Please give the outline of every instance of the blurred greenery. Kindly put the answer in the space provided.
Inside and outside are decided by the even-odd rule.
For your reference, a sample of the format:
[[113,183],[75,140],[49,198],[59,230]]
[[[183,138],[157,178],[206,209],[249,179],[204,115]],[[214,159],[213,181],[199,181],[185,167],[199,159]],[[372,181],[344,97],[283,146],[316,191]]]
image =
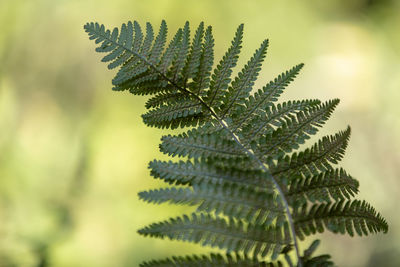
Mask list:
[[73,0],[0,0],[0,262],[0,266],[135,266],[142,260],[176,254],[182,255],[206,250],[194,245],[144,238],[136,235],[136,229],[148,223],[182,212],[188,208],[168,206],[155,207],[138,201],[137,192],[160,184],[150,178],[146,163],[160,155],[157,148],[162,131],[145,127],[141,121],[145,99],[111,91],[112,73],[102,64],[82,28],[87,21],[97,21],[113,27],[129,20],[150,21],[155,25],[165,18],[172,32],[188,20],[195,26],[202,20],[214,27],[217,61],[228,46],[238,23],[245,23],[244,49],[239,66],[243,64],[262,40],[268,37],[271,41],[267,62],[257,84],[261,86],[279,73],[300,62],[306,63],[306,67],[295,83],[288,88],[284,98],[339,98],[343,101],[322,134],[332,133],[350,124],[353,130],[350,145],[343,164],[349,172],[361,181],[360,198],[367,199],[386,217],[390,225],[389,234],[363,238],[323,234],[321,252],[331,251],[338,266],[400,266],[400,218],[398,206],[400,199],[400,33],[400,0],[343,0],[321,1],[316,0],[244,1],[146,0],[83,1]]

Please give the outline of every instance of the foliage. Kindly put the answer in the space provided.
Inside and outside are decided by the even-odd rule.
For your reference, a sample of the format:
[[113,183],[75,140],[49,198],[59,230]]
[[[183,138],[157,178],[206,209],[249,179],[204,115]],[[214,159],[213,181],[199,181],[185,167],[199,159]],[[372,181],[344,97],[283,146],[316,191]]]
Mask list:
[[279,255],[290,266],[294,265],[288,253],[294,248],[297,266],[332,266],[329,255],[311,256],[319,242],[315,242],[301,255],[297,240],[324,230],[335,232],[363,235],[378,232],[387,232],[388,224],[367,202],[352,199],[358,191],[358,182],[343,170],[334,166],[342,159],[350,136],[350,128],[331,136],[323,137],[310,148],[298,152],[300,146],[319,130],[329,118],[340,100],[336,99],[324,102],[317,100],[291,101],[276,103],[286,87],[297,76],[304,64],[299,64],[281,75],[251,95],[268,47],[268,40],[264,40],[236,77],[232,78],[233,69],[237,64],[242,45],[244,25],[240,25],[228,50],[213,70],[214,61],[212,28],[201,23],[191,39],[188,21],[167,43],[167,24],[163,21],[155,37],[152,24],[148,23],[144,32],[136,21],[123,24],[120,29],[106,30],[104,26],[97,23],[88,23],[83,27],[98,46],[95,51],[105,53],[102,61],[107,62],[110,69],[120,67],[113,81],[113,90],[122,91],[127,90],[133,94],[151,96],[145,106],[149,111],[142,116],[145,124],[154,127],[175,129],[181,127],[192,127],[186,133],[161,137],[160,151],[173,157],[181,157],[183,161],[152,161],[149,166],[153,176],[169,183],[171,187],[139,193],[139,198],[151,203],[170,203],[197,206],[196,211],[192,214],[149,225],[138,231],[142,235],[197,243],[203,246],[217,247],[226,251],[226,255],[214,254],[207,256],[173,257],[165,260],[145,262],[141,266],[282,266],[283,262],[278,260]]

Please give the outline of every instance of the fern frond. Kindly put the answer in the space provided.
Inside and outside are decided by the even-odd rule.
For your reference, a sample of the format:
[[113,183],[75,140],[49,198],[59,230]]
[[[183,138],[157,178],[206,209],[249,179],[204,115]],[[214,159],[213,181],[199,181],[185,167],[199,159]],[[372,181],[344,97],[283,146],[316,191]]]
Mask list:
[[[133,89],[135,89],[130,87],[128,83],[133,79],[139,77],[145,73],[148,69],[147,65],[141,61],[139,57],[135,56],[134,52],[144,57],[149,57],[151,47],[153,43],[154,37],[153,27],[150,23],[146,23],[146,34],[143,43],[137,44],[136,50],[129,50],[129,46],[125,49],[132,54],[132,58],[129,61],[125,62],[112,81],[113,85],[114,85],[113,90],[119,91]],[[141,43],[142,34],[139,23],[135,23],[135,35],[139,34],[138,39]],[[130,91],[134,94],[134,90]]]
[[252,117],[253,114],[263,114],[266,108],[274,102],[277,101],[282,92],[297,75],[304,65],[305,64],[300,64],[287,71],[281,74],[276,78],[261,89],[260,89],[253,95],[248,98],[245,103],[245,109],[240,112],[240,116],[237,120],[237,125],[236,130],[243,123]]
[[282,227],[268,227],[257,225],[249,224],[245,226],[243,222],[239,221],[236,222],[231,219],[227,221],[221,218],[214,218],[210,215],[193,213],[190,217],[186,216],[171,219],[167,221],[152,224],[138,231],[140,235],[162,238],[166,237],[172,240],[179,240],[201,244],[205,246],[217,247],[221,249],[225,249],[228,253],[233,252],[237,253],[242,252],[248,255],[251,253],[254,257],[259,255],[263,257],[272,252],[272,260],[276,259],[284,246],[290,244],[291,240],[288,226],[286,224]]
[[209,87],[210,81],[211,72],[214,60],[214,50],[213,52],[214,44],[214,39],[212,33],[212,28],[210,25],[205,32],[204,41],[201,53],[199,69],[196,75],[193,79],[194,82],[192,87],[192,91],[201,96],[204,97],[206,93],[205,90]]
[[350,126],[346,130],[330,136],[325,136],[312,146],[311,149],[307,149],[299,153],[295,153],[292,155],[279,158],[276,165],[271,165],[270,167],[272,175],[282,177],[282,176],[291,177],[297,174],[302,174],[306,176],[311,175],[317,175],[322,172],[332,169],[331,163],[336,164],[341,160],[344,155],[345,150],[347,146],[350,135]]
[[155,40],[149,56],[149,62],[153,64],[153,65],[157,65],[159,63],[161,55],[164,49],[165,43],[166,43],[167,27],[166,23],[163,19],[158,33],[158,34]]
[[236,66],[239,56],[243,35],[243,30],[244,26],[242,23],[238,28],[236,32],[231,46],[221,60],[215,69],[210,82],[210,88],[207,95],[206,101],[209,106],[217,108],[221,105],[222,97],[226,91],[231,80],[230,75],[231,77],[232,69]]
[[175,35],[168,45],[163,56],[159,65],[160,69],[163,73],[167,73],[167,71],[170,66],[175,58],[176,58],[178,49],[181,41],[183,32],[180,28],[176,33]]
[[238,254],[228,254],[224,255],[218,254],[211,254],[209,255],[203,255],[199,256],[197,255],[182,257],[173,257],[170,259],[159,260],[155,260],[147,262],[141,264],[140,267],[211,267],[215,266],[222,267],[283,267],[283,265],[280,261],[274,262],[269,262],[261,261],[254,257],[242,256]]
[[265,137],[261,137],[259,141],[258,141],[256,153],[262,157],[269,157],[276,158],[290,152],[294,149],[296,149],[308,139],[310,135],[314,135],[318,129],[317,127],[321,127],[330,116],[336,106],[340,101],[336,99],[325,103],[316,107],[311,108],[307,110],[296,113],[296,116],[292,115],[287,116],[290,117],[284,122],[282,122],[282,126]]
[[308,200],[312,202],[320,201],[321,202],[329,202],[333,199],[337,201],[345,199],[350,199],[358,193],[359,182],[346,173],[341,167],[340,169],[330,170],[326,171],[314,176],[302,177],[294,180],[290,183],[288,191],[286,195],[292,203],[304,203]]
[[162,105],[155,109],[151,110],[142,116],[143,120],[145,124],[159,128],[169,128],[174,129],[180,127],[194,126],[203,124],[209,117],[204,116],[202,112],[202,107],[200,103],[194,102],[190,99],[182,100],[178,104],[172,105]]
[[303,254],[302,259],[304,266],[309,267],[330,267],[334,266],[334,263],[330,260],[331,256],[326,254],[317,256],[312,256],[319,245],[320,244],[320,240],[314,240],[309,247],[305,250]]
[[[289,115],[297,113],[301,111],[306,111],[314,107],[317,107],[321,102],[318,100],[301,100],[297,101],[290,101],[275,105],[276,104],[271,104],[271,106],[267,107],[264,114],[259,115],[255,115],[246,123],[242,125],[242,129],[240,132],[243,136],[243,143],[251,143],[252,141],[257,139],[261,136],[265,135],[274,131],[276,127],[281,127],[284,122],[289,119]],[[233,127],[238,127],[238,123],[234,121]]]
[[173,163],[171,160],[167,162],[154,160],[155,161],[150,162],[149,167],[151,170],[151,174],[154,178],[158,178],[170,184],[181,185],[188,185],[204,183],[212,183],[217,185],[224,184],[236,184],[242,186],[255,188],[253,190],[271,192],[274,190],[271,181],[267,175],[261,171],[257,170],[250,170],[243,168],[232,167],[226,168],[217,166],[208,162],[202,161],[196,161],[193,163],[190,161]]
[[167,136],[163,136],[161,140],[160,151],[171,156],[176,156],[194,158],[223,157],[221,158],[242,157],[246,156],[242,149],[232,140],[226,138],[225,135],[215,133],[215,134],[204,133],[204,134],[194,130],[191,130],[186,133],[174,136],[169,135]]
[[382,232],[386,233],[388,231],[388,227],[387,223],[379,213],[371,206],[366,201],[354,200],[352,201],[340,201],[333,203],[314,204],[308,211],[307,209],[307,205],[303,205],[303,208],[294,210],[294,215],[296,231],[300,239],[304,239],[304,236],[323,232],[325,228],[331,232],[344,234],[347,232],[350,236],[354,236],[354,231],[360,236],[372,233]]
[[181,204],[197,206],[197,212],[215,212],[215,214],[223,214],[231,218],[243,219],[251,223],[267,225],[271,223],[275,219],[277,219],[276,225],[282,225],[286,220],[283,206],[279,197],[275,194],[257,191],[252,188],[241,186],[234,184],[221,184],[217,185],[212,183],[202,183],[200,184],[193,184],[191,188],[175,188],[175,187],[139,192],[139,198],[145,201],[158,204],[167,202],[174,204]]
[[228,115],[232,114],[232,109],[234,105],[242,105],[245,100],[248,96],[253,87],[254,83],[257,78],[266,54],[268,46],[268,40],[264,40],[261,45],[259,49],[257,49],[252,57],[234,80],[224,95],[224,104],[221,108],[223,111],[221,117],[222,119]]
[[189,54],[188,54],[185,65],[182,72],[185,86],[188,80],[189,79],[195,77],[198,71],[199,65],[200,67],[200,62],[202,47],[202,43],[204,32],[204,24],[205,23],[201,22],[198,27],[195,33],[192,44],[190,48]]
[[172,81],[177,82],[183,79],[181,72],[185,65],[186,60],[188,51],[189,49],[190,35],[190,31],[189,22],[186,22],[183,29],[182,40],[178,46],[177,55],[176,59],[173,61],[170,72],[170,76],[172,76]]
[[167,92],[162,92],[152,97],[146,102],[145,106],[147,109],[156,108],[165,105],[170,105],[179,104],[181,100],[186,101],[184,100],[191,99],[188,96],[180,92],[171,92],[165,93]]
[[[96,51],[103,53],[102,61],[107,62],[109,69],[120,68],[112,81],[113,89],[139,95],[152,95],[146,104],[148,111],[142,118],[147,125],[161,128],[196,127],[182,134],[163,136],[160,151],[171,156],[186,157],[185,161],[174,162],[154,161],[150,163],[151,175],[177,187],[141,192],[139,197],[148,202],[183,204],[198,206],[194,214],[147,226],[138,232],[143,235],[187,241],[224,249],[227,253],[234,252],[244,256],[214,255],[207,257],[177,257],[165,260],[146,262],[142,266],[280,266],[281,262],[264,262],[257,260],[271,253],[274,261],[281,253],[289,266],[333,266],[329,255],[311,256],[319,242],[315,242],[301,256],[297,239],[328,229],[335,232],[364,235],[376,232],[387,232],[388,224],[368,203],[350,199],[358,192],[358,182],[340,168],[332,167],[342,159],[350,136],[350,128],[331,136],[325,136],[311,147],[300,152],[293,152],[321,127],[330,116],[339,100],[333,100],[322,104],[319,100],[290,101],[279,104],[275,104],[282,92],[297,75],[304,64],[300,64],[283,73],[252,95],[250,93],[260,71],[269,42],[265,40],[231,83],[231,75],[237,63],[243,39],[243,25],[239,26],[230,47],[214,70],[214,40],[211,26],[205,27],[202,21],[191,39],[189,22],[179,29],[167,45],[167,25],[163,20],[155,38],[152,24],[147,23],[145,37],[139,24],[134,20],[110,31],[98,23],[87,23],[83,28],[97,45]],[[293,264],[288,253],[294,247],[297,262]]]

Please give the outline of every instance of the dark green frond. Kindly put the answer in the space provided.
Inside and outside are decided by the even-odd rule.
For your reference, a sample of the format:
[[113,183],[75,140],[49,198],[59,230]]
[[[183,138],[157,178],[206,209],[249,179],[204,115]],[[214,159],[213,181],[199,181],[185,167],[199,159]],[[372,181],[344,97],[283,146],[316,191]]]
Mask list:
[[317,127],[321,127],[330,116],[336,106],[339,102],[339,100],[332,100],[316,107],[313,107],[307,110],[298,112],[294,115],[288,115],[287,121],[282,121],[282,126],[266,136],[259,139],[257,143],[256,153],[262,157],[268,157],[277,158],[291,152],[296,149],[308,139],[318,131]]
[[159,32],[155,40],[149,56],[149,62],[153,64],[153,65],[157,65],[159,63],[161,54],[162,54],[166,42],[167,30],[167,26],[165,21],[163,20],[160,27]]
[[321,202],[329,202],[333,199],[337,201],[344,199],[350,199],[355,196],[358,192],[359,183],[341,168],[340,169],[330,170],[326,171],[314,176],[303,177],[293,180],[290,184],[288,191],[286,195],[291,202],[293,203],[297,202],[303,204],[308,200],[312,202],[320,201]]
[[239,56],[243,35],[243,30],[244,26],[242,23],[237,30],[231,46],[225,54],[215,69],[210,82],[210,89],[207,96],[206,101],[210,106],[215,107],[219,107],[221,104],[222,96],[226,91],[231,80],[232,69],[236,66]]
[[161,140],[160,151],[171,156],[177,156],[194,158],[223,157],[221,158],[241,157],[246,156],[242,149],[232,140],[226,138],[225,135],[214,133],[216,134],[210,134],[208,133],[204,134],[194,130],[191,130],[185,133],[175,136],[167,135],[169,136],[163,136]]
[[169,128],[174,129],[179,127],[196,126],[205,122],[209,117],[204,116],[202,112],[202,105],[189,99],[185,99],[174,105],[162,105],[159,107],[151,110],[142,116],[145,124],[159,128]]
[[388,230],[388,226],[386,222],[380,214],[376,212],[374,208],[364,201],[355,200],[351,201],[340,201],[330,204],[331,203],[315,204],[308,210],[306,204],[300,209],[295,210],[293,215],[295,222],[296,232],[299,238],[302,239],[306,236],[319,232],[319,233],[323,232],[325,228],[331,232],[344,234],[347,232],[350,236],[354,236],[354,231],[360,236],[372,233],[382,232],[386,233]]
[[[150,51],[154,38],[153,28],[151,24],[147,22],[146,27],[146,35],[144,39],[143,44],[135,50],[128,51],[134,56],[123,65],[117,74],[114,78],[112,82],[114,86],[113,90],[120,91],[125,90],[134,89],[134,87],[128,83],[134,79],[143,76],[145,72],[149,72],[148,64],[142,61],[137,55],[140,55],[145,58],[148,58]],[[139,32],[141,34],[140,26],[138,25],[138,31],[135,30],[135,33]],[[136,52],[137,54],[132,53]]]
[[192,87],[192,91],[199,95],[203,97],[205,96],[205,89],[209,88],[210,81],[210,77],[213,64],[214,60],[214,50],[213,52],[214,44],[214,39],[212,33],[212,28],[210,25],[205,32],[204,41],[201,53],[199,69],[196,75],[193,79],[194,82]]
[[299,153],[295,153],[291,156],[286,156],[282,158],[278,159],[278,163],[274,166],[270,166],[272,175],[281,177],[283,176],[292,177],[298,174],[302,174],[306,176],[313,175],[317,175],[322,172],[332,169],[331,163],[336,164],[341,160],[344,155],[345,150],[347,146],[350,135],[350,127],[345,130],[330,136],[325,136],[312,146],[311,148]]
[[330,260],[331,256],[326,254],[317,256],[313,256],[314,253],[320,243],[320,239],[319,241],[318,239],[313,241],[309,247],[303,252],[303,256],[301,258],[305,267],[333,267],[334,263]]
[[271,181],[265,173],[259,170],[249,170],[244,168],[232,167],[226,168],[220,167],[205,161],[196,161],[193,163],[190,161],[174,163],[170,161],[167,162],[154,160],[155,161],[150,162],[149,167],[151,170],[151,175],[156,178],[159,178],[170,184],[183,185],[188,185],[204,183],[212,183],[217,185],[224,184],[236,184],[242,186],[254,188],[254,190],[260,191],[273,192],[273,186]]
[[188,99],[190,99],[186,94],[179,92],[162,92],[152,97],[146,102],[145,107],[148,109],[159,107],[165,105],[171,105],[178,104],[182,101],[184,101]]
[[325,255],[316,256],[308,259],[303,260],[304,266],[305,267],[332,267],[336,265],[331,261],[331,256],[327,254],[323,254]]
[[167,73],[167,71],[170,66],[175,58],[176,58],[179,47],[182,40],[182,36],[183,32],[182,29],[179,29],[173,38],[168,45],[163,56],[159,65],[160,69],[163,73]]
[[205,23],[201,22],[198,27],[195,33],[190,49],[189,53],[187,57],[185,65],[182,72],[183,77],[185,85],[186,85],[188,79],[195,77],[198,71],[200,65],[200,61],[202,48],[202,43],[204,32],[204,24]]
[[[232,114],[232,110],[234,107],[234,105],[242,105],[249,95],[251,91],[261,69],[261,65],[265,58],[268,46],[268,40],[264,40],[261,45],[259,49],[257,49],[252,57],[234,80],[231,85],[228,89],[224,94],[224,103],[221,108],[223,111],[221,117],[223,118]],[[233,109],[234,112],[237,109]]]
[[[214,70],[214,40],[211,26],[205,27],[202,21],[192,37],[188,21],[167,43],[167,23],[162,21],[156,36],[150,23],[146,24],[145,35],[139,24],[135,21],[122,24],[120,28],[109,30],[97,23],[88,23],[83,27],[96,45],[96,51],[102,53],[102,61],[107,63],[109,69],[119,68],[112,81],[113,90],[122,91],[126,90],[135,95],[151,95],[146,103],[147,112],[142,116],[145,124],[160,128],[194,127],[185,133],[163,136],[160,151],[172,157],[185,157],[184,161],[175,162],[154,160],[149,165],[153,178],[158,178],[174,186],[167,188],[141,192],[138,197],[148,202],[192,205],[198,209],[190,216],[184,216],[153,224],[138,231],[142,235],[197,243],[226,250],[223,255],[213,254],[208,256],[174,257],[169,259],[144,262],[141,267],[162,266],[271,266],[284,266],[275,259],[281,254],[288,266],[316,267],[333,265],[329,255],[312,255],[320,241],[315,241],[302,255],[297,240],[326,229],[335,233],[366,235],[371,233],[388,231],[388,225],[381,215],[366,202],[352,199],[358,191],[359,183],[342,169],[334,166],[343,158],[350,134],[350,128],[333,135],[323,137],[311,147],[300,152],[295,151],[320,129],[328,119],[340,100],[334,100],[322,103],[318,100],[305,100],[276,103],[283,91],[298,74],[304,64],[297,65],[285,72],[251,95],[268,47],[269,41],[265,40],[233,80],[231,76],[238,61],[243,39],[243,24],[238,27],[231,45]],[[271,262],[259,261],[271,253]],[[296,254],[296,261],[291,260],[292,254]]]
[[202,183],[200,184],[193,184],[192,188],[176,188],[174,187],[140,192],[139,197],[145,201],[158,204],[166,202],[176,204],[181,204],[197,206],[197,212],[215,212],[217,215],[221,213],[231,218],[243,219],[256,224],[269,224],[275,219],[277,219],[277,224],[282,225],[286,220],[283,207],[280,199],[276,194],[264,192],[259,192],[251,188],[226,183],[217,185],[212,183]]
[[157,260],[146,262],[141,264],[140,267],[217,267],[279,267],[283,267],[283,265],[280,261],[274,262],[267,262],[258,260],[257,258],[245,256],[241,256],[238,254],[229,254],[225,255],[217,254],[212,254],[208,255],[203,255],[199,256],[197,255],[182,257],[184,256],[176,257],[171,257],[171,259]]
[[237,125],[239,126],[243,123],[247,121],[254,114],[263,113],[269,105],[276,101],[283,91],[289,84],[298,74],[304,64],[300,64],[287,71],[281,74],[276,78],[261,89],[260,89],[253,95],[249,97],[245,103],[246,108],[242,111],[240,117],[236,120],[238,121]]
[[[177,56],[173,62],[172,65],[171,69],[169,74],[174,82],[178,82],[182,80],[183,80],[182,69],[184,68],[189,48],[190,36],[190,31],[189,22],[186,22],[184,27],[183,29],[182,40],[179,44],[177,51]],[[184,82],[180,82],[181,85]]]
[[[316,107],[321,103],[319,100],[301,100],[297,101],[290,101],[281,103],[276,105],[274,104],[266,108],[265,113],[259,115],[255,114],[248,122],[242,125],[242,129],[240,133],[243,135],[243,143],[250,143],[255,140],[262,136],[272,132],[275,130],[275,127],[281,127],[284,122],[289,119],[289,114],[294,114],[301,111],[306,111],[311,108]],[[237,121],[235,121],[233,127],[237,128],[239,126]]]
[[237,253],[242,251],[246,254],[251,254],[255,257],[259,255],[263,257],[272,252],[271,258],[274,260],[280,253],[283,247],[290,244],[291,240],[288,226],[285,223],[284,227],[268,227],[257,225],[249,224],[245,226],[243,222],[239,221],[236,222],[232,220],[227,221],[221,218],[214,218],[210,215],[193,213],[190,217],[186,216],[171,219],[167,221],[152,224],[138,231],[141,235],[162,238],[166,237],[172,240],[179,240],[201,244],[205,246],[217,247],[226,250],[228,253],[233,252]]

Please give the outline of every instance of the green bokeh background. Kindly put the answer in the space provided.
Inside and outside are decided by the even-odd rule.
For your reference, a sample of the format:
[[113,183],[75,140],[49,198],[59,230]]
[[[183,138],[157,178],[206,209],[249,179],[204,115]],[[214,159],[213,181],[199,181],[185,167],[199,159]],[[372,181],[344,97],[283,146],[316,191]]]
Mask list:
[[180,213],[188,208],[165,205],[158,207],[139,202],[137,195],[139,191],[161,185],[149,176],[147,163],[155,157],[164,157],[157,150],[162,131],[144,126],[139,115],[143,113],[145,99],[111,91],[111,79],[115,73],[107,70],[106,65],[99,63],[100,56],[94,52],[94,44],[87,39],[82,27],[87,21],[97,21],[111,27],[118,26],[129,20],[137,20],[142,24],[149,20],[156,28],[166,18],[171,34],[188,19],[194,27],[201,21],[212,25],[216,42],[216,62],[227,48],[238,24],[245,23],[244,49],[238,66],[243,65],[264,38],[269,38],[271,43],[266,62],[256,86],[261,86],[281,72],[303,61],[306,65],[300,76],[286,91],[284,99],[315,98],[326,99],[341,98],[341,104],[319,136],[344,129],[349,123],[352,127],[352,136],[343,165],[361,184],[359,198],[366,199],[386,217],[390,225],[390,233],[362,238],[326,234],[318,236],[324,241],[320,253],[330,251],[339,266],[400,266],[400,217],[399,213],[400,189],[400,0],[336,0],[326,1],[310,0],[250,1],[138,0],[91,1],[65,0],[0,0],[0,247],[0,266],[136,266],[145,259],[209,251],[190,244],[141,237],[135,231],[142,226]]

